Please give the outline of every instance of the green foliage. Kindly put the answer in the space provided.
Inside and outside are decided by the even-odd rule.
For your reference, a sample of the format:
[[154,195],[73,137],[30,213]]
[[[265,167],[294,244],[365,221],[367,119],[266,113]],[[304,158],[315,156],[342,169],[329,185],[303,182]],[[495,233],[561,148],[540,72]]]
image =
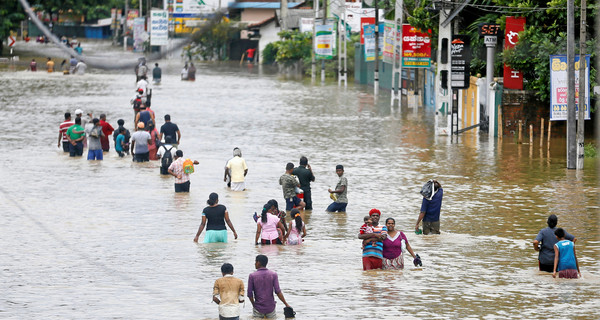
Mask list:
[[277,52],[277,48],[275,44],[273,43],[269,43],[264,49],[262,52],[262,56],[263,58],[262,60],[264,64],[273,64],[275,61],[276,56]]
[[184,48],[184,54],[190,58],[190,59],[199,57],[205,60],[211,60],[216,58],[218,60],[225,60],[227,57],[226,47],[230,40],[235,38],[241,30],[237,27],[221,14],[216,14],[214,18],[206,21],[192,36],[192,43],[186,48]]
[[598,151],[596,147],[597,146],[592,143],[586,143],[584,147],[584,157],[587,158],[593,158],[597,157],[598,153]]
[[311,58],[312,40],[312,34],[307,32],[303,33],[296,30],[293,31],[285,30],[278,33],[281,40],[274,43],[276,50],[275,61],[280,64],[289,65],[298,61]]
[[2,42],[10,35],[10,31],[16,31],[19,25],[19,22],[24,19],[25,15],[21,7],[16,0],[8,0],[3,2],[3,3],[0,7],[0,53],[1,55],[3,46]]

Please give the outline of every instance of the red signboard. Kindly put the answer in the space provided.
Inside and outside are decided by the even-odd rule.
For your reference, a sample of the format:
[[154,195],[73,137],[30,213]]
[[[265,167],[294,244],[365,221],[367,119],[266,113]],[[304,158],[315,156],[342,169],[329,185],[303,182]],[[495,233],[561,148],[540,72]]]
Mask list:
[[375,21],[375,17],[361,17],[360,24],[360,44],[364,44],[364,34],[363,29],[365,25],[374,25],[376,20]]
[[[518,33],[523,31],[525,27],[526,17],[517,17],[507,16],[506,19],[505,44],[505,48],[512,48],[518,43],[519,39]],[[523,76],[521,70],[514,70],[505,64],[504,65],[504,88],[511,89],[516,89],[523,90]]]
[[428,66],[430,65],[431,51],[431,37],[430,32],[423,32],[417,28],[407,24],[402,25],[402,48],[403,66],[409,67]]

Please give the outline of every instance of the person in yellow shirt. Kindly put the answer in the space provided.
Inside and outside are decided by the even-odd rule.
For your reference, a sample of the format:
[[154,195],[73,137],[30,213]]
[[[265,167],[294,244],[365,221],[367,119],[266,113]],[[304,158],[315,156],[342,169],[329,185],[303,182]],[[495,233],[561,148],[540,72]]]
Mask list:
[[240,315],[239,303],[244,303],[244,285],[241,279],[233,277],[233,271],[234,269],[232,265],[228,263],[224,263],[221,268],[221,270],[223,277],[216,280],[213,289],[213,301],[219,305],[219,320],[238,320]]
[[47,59],[46,67],[47,69],[48,74],[49,73],[55,72],[54,71],[54,64],[55,64],[49,56]]

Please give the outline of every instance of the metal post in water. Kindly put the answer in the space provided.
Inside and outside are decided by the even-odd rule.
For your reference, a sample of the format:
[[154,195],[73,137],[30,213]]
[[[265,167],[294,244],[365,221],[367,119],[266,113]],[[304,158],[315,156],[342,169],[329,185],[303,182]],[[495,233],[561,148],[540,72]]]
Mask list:
[[[394,40],[394,50],[393,67],[392,78],[391,101],[391,106],[393,106],[396,99],[399,107],[398,110],[401,110],[401,105],[402,63],[402,35],[403,13],[403,0],[396,0],[395,9],[395,14],[394,27],[393,34],[395,35]],[[436,114],[436,129],[437,127],[437,122],[438,118]],[[398,26],[401,29],[398,32]],[[398,79],[396,82],[396,75]]]
[[576,169],[582,170],[584,166],[584,138],[585,116],[586,102],[587,104],[586,93],[586,61],[585,57],[586,49],[586,7],[587,3],[586,0],[581,0],[580,31],[579,80],[579,105],[577,127],[577,158]]
[[315,41],[316,29],[316,21],[318,17],[319,7],[319,0],[315,0],[313,6],[314,4],[314,12],[313,29],[312,40],[311,61],[311,80],[312,84],[314,84],[316,79],[316,56],[315,51],[316,45]]
[[576,121],[575,98],[575,80],[574,57],[575,53],[574,42],[574,0],[567,0],[567,75],[568,79],[567,84],[567,160],[567,169],[576,169],[576,161],[577,157],[576,148]]
[[[323,11],[322,24],[325,25],[326,25],[327,17],[327,1],[329,0],[323,0]],[[325,80],[325,61],[323,58],[321,61],[321,84],[324,84]]]
[[379,10],[378,1],[374,0],[375,4],[375,33],[374,31],[375,37],[375,55],[374,78],[374,91],[375,99],[377,99],[379,88],[379,15],[378,8]]

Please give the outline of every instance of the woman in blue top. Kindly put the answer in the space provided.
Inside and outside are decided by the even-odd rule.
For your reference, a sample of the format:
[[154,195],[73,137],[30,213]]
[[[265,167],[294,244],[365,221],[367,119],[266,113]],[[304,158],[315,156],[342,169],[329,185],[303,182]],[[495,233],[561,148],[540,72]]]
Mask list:
[[555,255],[554,264],[553,277],[556,278],[557,270],[559,273],[559,278],[575,279],[581,276],[576,255],[575,247],[573,242],[565,239],[565,231],[561,228],[557,228],[555,232],[556,237],[559,241],[554,246]]
[[202,221],[194,240],[194,242],[198,242],[199,237],[205,226],[206,226],[206,234],[203,242],[206,243],[223,242],[227,243],[227,230],[224,223],[226,223],[232,231],[236,240],[238,236],[229,218],[228,212],[225,206],[218,204],[218,194],[214,193],[211,193],[207,201],[208,207],[204,208],[202,215]]

